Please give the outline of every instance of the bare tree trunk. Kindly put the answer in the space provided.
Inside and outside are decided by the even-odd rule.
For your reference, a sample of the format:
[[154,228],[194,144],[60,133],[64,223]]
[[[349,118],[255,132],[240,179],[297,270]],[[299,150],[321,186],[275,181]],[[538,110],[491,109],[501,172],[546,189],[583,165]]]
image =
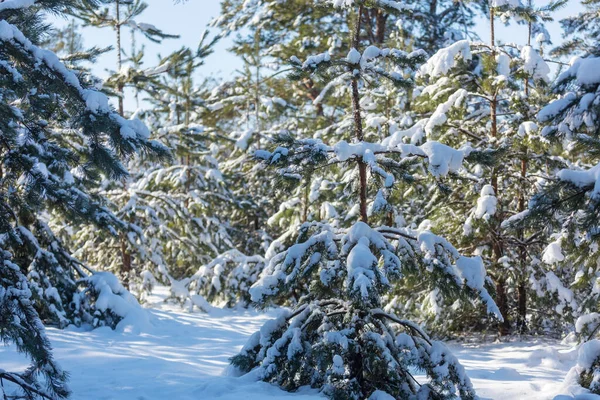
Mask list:
[[309,201],[310,191],[311,179],[310,175],[307,179],[304,194],[303,204],[302,219],[302,223],[307,222],[308,218],[309,208]]
[[503,276],[496,279],[496,302],[499,309],[504,319],[504,321],[500,323],[499,330],[499,334],[502,336],[507,336],[510,332],[510,324],[508,318],[508,303],[506,291],[506,280]]

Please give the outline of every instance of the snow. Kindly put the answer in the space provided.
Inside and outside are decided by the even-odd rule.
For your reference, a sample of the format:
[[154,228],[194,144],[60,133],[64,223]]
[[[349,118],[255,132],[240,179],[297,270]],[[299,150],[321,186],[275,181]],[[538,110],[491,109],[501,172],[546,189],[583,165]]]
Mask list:
[[529,136],[537,132],[537,131],[539,127],[538,126],[535,122],[531,121],[526,121],[522,123],[521,123],[518,129],[518,135],[521,137]]
[[463,256],[458,258],[456,265],[460,276],[466,281],[468,286],[481,291],[484,287],[486,272],[483,262],[480,256],[470,257],[465,257]]
[[95,308],[103,312],[109,310],[113,312],[123,319],[117,324],[117,330],[122,331],[126,331],[139,332],[147,329],[149,325],[148,314],[141,307],[133,295],[130,294],[121,284],[116,276],[108,272],[97,272],[81,280],[88,283],[94,289],[97,294],[97,298],[95,304]]
[[424,129],[428,136],[431,136],[435,127],[439,126],[445,123],[447,119],[446,114],[452,107],[459,107],[469,93],[463,89],[459,89],[449,97],[447,101],[437,106],[436,110],[434,112],[428,120],[426,124]]
[[362,297],[365,298],[369,297],[369,289],[373,286],[375,275],[373,270],[375,265],[377,264],[377,259],[371,252],[369,248],[370,243],[368,237],[361,237],[356,245],[353,247],[348,256],[347,269],[348,267],[348,278],[352,285],[352,291],[359,292]]
[[362,141],[357,143],[349,143],[343,140],[334,145],[334,150],[338,160],[341,161],[346,161],[352,157],[357,156],[364,157],[366,152],[374,153],[389,150],[386,146],[381,145],[377,143],[371,143]]
[[369,400],[394,400],[394,397],[390,395],[385,392],[378,390],[377,389],[369,398]]
[[550,68],[537,51],[530,46],[524,46],[521,50],[521,57],[524,63],[523,66],[524,71],[529,75],[535,80],[542,80],[546,82],[550,81],[549,75],[550,73]]
[[[70,386],[73,392],[72,400],[129,400],[133,399],[156,400],[168,398],[182,400],[210,399],[235,400],[292,399],[299,400],[326,399],[314,389],[302,388],[294,393],[287,393],[273,385],[257,381],[253,374],[235,378],[228,361],[265,322],[280,315],[281,311],[272,309],[264,313],[242,310],[214,310],[211,314],[183,312],[179,307],[163,303],[168,291],[166,287],[158,287],[157,294],[148,298],[148,305],[156,308],[148,309],[151,323],[149,330],[140,334],[115,331],[105,328],[89,331],[73,328],[62,330],[48,328],[47,333],[53,345],[56,360],[70,373]],[[554,341],[529,340],[523,342],[483,344],[451,343],[447,345],[465,368],[479,396],[483,399],[506,400],[523,399],[534,400],[551,399],[561,391],[566,373],[575,364],[576,350]],[[3,370],[18,370],[27,366],[26,360],[11,347],[0,347]],[[388,399],[383,392],[378,392],[376,399]]]
[[493,0],[492,3],[492,7],[504,7],[506,6],[515,8],[521,6],[520,1],[521,0]]
[[580,316],[577,320],[575,325],[575,329],[577,333],[581,333],[587,327],[592,329],[597,326],[600,321],[600,314],[596,313],[591,313]]
[[481,194],[477,201],[477,206],[474,214],[474,218],[488,220],[496,213],[497,205],[497,199],[494,190],[492,186],[488,184],[489,185],[484,185],[481,191]]
[[554,264],[564,261],[565,257],[562,252],[560,241],[556,240],[558,241],[551,242],[546,248],[543,253],[542,259],[545,263],[550,264]]
[[507,79],[510,75],[510,57],[504,53],[500,53],[496,56],[497,68],[497,73],[498,75],[503,77],[503,79]]
[[[583,388],[579,383],[579,377],[582,372],[590,370],[593,363],[600,355],[600,340],[590,340],[579,347],[577,359],[577,364],[571,368],[566,377],[563,385],[560,391],[566,395],[558,397],[554,400],[599,400],[600,396],[590,393],[589,390]],[[590,385],[597,390],[599,386],[600,377],[597,373],[593,373]]]
[[600,195],[600,164],[597,165],[587,170],[579,170],[563,169],[558,172],[557,177],[561,180],[569,182],[578,187],[594,186],[591,196],[596,197]]
[[342,357],[336,354],[333,358],[333,371],[335,374],[342,375],[344,374],[345,370]]
[[351,64],[357,64],[359,63],[361,59],[361,55],[359,51],[354,48],[352,48],[349,52],[346,58],[347,61]]
[[568,107],[576,100],[577,96],[572,92],[568,92],[562,97],[553,101],[540,110],[537,117],[538,121],[542,122],[546,122],[552,119],[562,112]]
[[422,66],[419,71],[421,75],[428,75],[432,77],[436,77],[447,74],[456,64],[456,59],[459,58],[465,60],[471,60],[472,57],[470,49],[470,45],[468,40],[461,40],[448,47],[441,49],[428,60],[427,63]]
[[456,149],[435,141],[430,141],[418,147],[428,156],[429,162],[429,170],[432,175],[438,177],[445,176],[450,172],[456,172],[461,168],[465,156],[468,156],[471,150],[471,147],[464,147],[460,149]]
[[239,134],[239,138],[237,139],[235,144],[237,148],[241,149],[242,150],[247,150],[248,146],[249,146],[248,142],[252,137],[254,133],[254,129],[249,129]]
[[600,83],[600,57],[595,57],[581,58],[577,57],[572,60],[568,69],[561,73],[557,79],[557,84],[562,82],[568,79],[575,78],[576,83],[581,86],[591,86]]
[[[331,59],[331,55],[327,52],[322,53],[317,55],[309,56],[303,64],[302,67],[303,69],[316,68],[319,64],[325,62],[329,62]],[[361,54],[357,52],[359,51],[354,50],[358,54],[359,59]]]
[[0,2],[0,11],[1,11],[9,9],[17,9],[29,7],[35,4],[35,0],[5,0],[2,2]]

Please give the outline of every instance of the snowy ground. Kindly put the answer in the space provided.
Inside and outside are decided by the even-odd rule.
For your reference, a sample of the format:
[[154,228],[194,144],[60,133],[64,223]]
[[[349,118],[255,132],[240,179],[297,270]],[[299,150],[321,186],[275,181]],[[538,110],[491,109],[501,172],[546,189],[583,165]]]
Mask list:
[[[292,394],[284,392],[273,386],[247,378],[233,378],[222,375],[229,358],[244,344],[249,335],[258,329],[264,321],[274,316],[275,312],[234,311],[216,310],[209,315],[200,313],[191,314],[170,306],[162,306],[150,309],[152,329],[140,334],[120,333],[104,328],[89,332],[47,329],[54,347],[56,359],[70,372],[70,384],[74,400],[155,400],[218,399],[225,400],[284,399],[297,400],[321,398],[315,390],[306,389]],[[575,354],[570,347],[556,342],[528,341],[481,345],[451,344],[450,346],[466,368],[481,399],[552,399],[560,390],[565,374],[575,361]],[[11,372],[24,367],[23,358],[15,353],[13,348],[0,347],[0,367]]]

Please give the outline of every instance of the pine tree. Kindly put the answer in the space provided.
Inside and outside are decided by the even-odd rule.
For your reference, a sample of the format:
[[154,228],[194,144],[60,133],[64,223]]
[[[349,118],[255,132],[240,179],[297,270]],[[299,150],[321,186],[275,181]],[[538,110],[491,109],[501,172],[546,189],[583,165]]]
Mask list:
[[[567,52],[578,52],[582,57],[575,57],[554,83],[554,100],[539,112],[538,119],[544,126],[542,134],[559,149],[562,162],[553,172],[545,185],[540,188],[520,217],[525,223],[549,225],[553,232],[552,240],[544,250],[544,260],[553,270],[553,285],[559,289],[555,299],[557,314],[570,326],[578,319],[575,325],[584,340],[593,338],[597,331],[596,313],[600,299],[597,294],[598,280],[598,256],[597,219],[599,210],[596,192],[598,133],[598,113],[596,101],[596,91],[600,84],[595,68],[599,60],[597,50],[592,41],[596,26],[591,21],[598,11],[598,2],[584,2],[587,10],[577,16],[561,21],[566,32],[572,38],[556,50],[556,54],[563,55]],[[565,303],[570,307],[563,307]]]
[[[163,32],[152,24],[136,21],[148,7],[142,0],[113,0],[102,2],[102,7],[95,7],[84,1],[78,2],[70,13],[83,22],[83,26],[112,29],[115,33],[116,65],[117,69],[101,86],[107,94],[117,97],[119,115],[125,116],[125,88],[133,90],[137,100],[141,92],[154,90],[159,85],[157,77],[168,69],[170,58],[165,58],[157,67],[143,68],[144,48],[136,48],[135,33],[158,44],[164,39],[178,37]],[[134,178],[118,181],[104,181],[100,187],[90,188],[110,200],[109,209],[125,222],[118,239],[104,231],[98,231],[89,225],[82,228],[71,239],[74,247],[79,249],[77,255],[88,264],[117,273],[123,280],[126,287],[137,284],[141,273],[146,269],[145,265],[152,264],[165,276],[167,268],[159,248],[153,240],[144,236],[144,224],[136,218],[136,198],[129,193],[129,186],[135,179],[135,171],[133,171]],[[123,35],[127,28],[132,36],[132,46],[130,54],[125,51]],[[132,164],[129,169],[135,169],[136,165]]]
[[52,359],[50,347],[41,321],[60,326],[92,317],[95,312],[93,294],[89,296],[77,286],[94,275],[77,260],[51,230],[47,222],[49,213],[60,213],[74,225],[83,221],[115,233],[124,224],[105,208],[101,199],[89,194],[84,183],[95,181],[102,175],[112,178],[120,178],[128,174],[120,161],[139,151],[165,157],[169,154],[165,147],[148,139],[149,132],[139,120],[125,120],[110,107],[106,96],[91,88],[90,81],[85,74],[77,75],[62,64],[55,54],[37,46],[47,26],[42,19],[42,12],[60,12],[73,5],[70,1],[47,0],[34,3],[8,0],[0,4],[0,68],[4,72],[0,77],[0,98],[2,158],[0,232],[2,236],[2,265],[0,269],[0,339],[6,343],[14,342],[19,350],[31,359],[32,365],[23,374],[0,371],[1,389],[5,397],[13,396],[14,385],[21,388],[16,395],[25,398],[63,398],[67,396],[66,376]]
[[[525,331],[526,305],[530,277],[535,272],[539,280],[539,262],[544,236],[536,229],[512,231],[502,229],[503,220],[524,209],[526,199],[533,193],[523,189],[532,186],[548,165],[553,163],[548,147],[533,119],[546,100],[550,68],[530,42],[534,33],[541,42],[548,42],[548,37],[543,25],[560,3],[553,3],[542,8],[517,4],[496,2],[490,10],[491,44],[460,41],[436,53],[421,70],[424,88],[415,102],[417,112],[426,117],[419,122],[417,131],[397,133],[400,138],[409,134],[418,141],[425,137],[435,139],[452,146],[466,146],[480,151],[469,157],[469,167],[445,184],[425,189],[434,195],[422,209],[437,230],[461,238],[461,246],[482,255],[496,283],[496,301],[505,318],[499,333],[508,334],[512,326],[509,321],[516,318],[519,331]],[[525,46],[499,45],[495,41],[494,20],[500,15],[504,20],[516,15],[528,24],[529,38]],[[452,190],[451,201],[445,200],[444,192]],[[438,307],[445,307],[450,312],[453,305],[440,303]]]
[[[427,230],[414,231],[383,226],[375,228],[370,226],[368,214],[369,192],[375,191],[377,207],[385,203],[385,192],[392,189],[396,180],[410,180],[410,170],[419,159],[427,159],[431,173],[439,177],[460,166],[464,154],[435,141],[419,146],[409,145],[387,146],[378,141],[366,141],[362,97],[383,80],[389,80],[401,88],[412,84],[399,71],[413,68],[425,59],[423,52],[406,53],[395,49],[381,49],[370,45],[362,51],[361,16],[365,10],[404,11],[397,2],[370,2],[366,5],[360,2],[333,2],[342,8],[339,12],[353,19],[351,45],[347,57],[335,58],[326,53],[308,57],[303,63],[297,58],[291,58],[295,71],[290,78],[295,80],[312,79],[345,87],[351,111],[344,115],[345,126],[356,137],[350,142],[339,139],[330,146],[319,138],[297,138],[284,134],[276,138],[277,148],[257,151],[255,156],[267,165],[276,167],[281,178],[296,181],[320,168],[337,169],[352,179],[358,212],[348,229],[319,221],[306,222],[300,227],[295,244],[271,258],[259,281],[250,290],[252,300],[263,306],[289,296],[290,291],[297,290],[301,296],[294,310],[265,325],[231,362],[244,372],[257,368],[259,377],[291,391],[305,384],[320,388],[330,397],[338,399],[364,398],[385,392],[394,397],[420,396],[424,398],[475,398],[474,391],[462,367],[443,344],[431,340],[417,325],[382,310],[385,295],[401,277],[423,268],[442,290],[465,290],[486,303],[488,312],[500,315],[484,286],[485,272],[480,258],[461,257],[451,244]],[[426,371],[429,381],[421,384],[410,373],[411,367]]]

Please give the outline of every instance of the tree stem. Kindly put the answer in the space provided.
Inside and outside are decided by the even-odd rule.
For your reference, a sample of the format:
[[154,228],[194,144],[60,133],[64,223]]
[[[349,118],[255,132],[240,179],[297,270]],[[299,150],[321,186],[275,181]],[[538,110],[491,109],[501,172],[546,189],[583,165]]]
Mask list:
[[[364,140],[360,102],[360,96],[358,86],[358,77],[354,76],[351,83],[352,91],[352,98],[355,134],[356,139],[360,142]],[[359,191],[360,211],[361,221],[368,223],[367,208],[367,167],[361,157],[358,161],[359,177]],[[352,47],[357,50],[360,44],[361,16],[364,7],[360,5],[356,17],[356,24],[352,41]]]

